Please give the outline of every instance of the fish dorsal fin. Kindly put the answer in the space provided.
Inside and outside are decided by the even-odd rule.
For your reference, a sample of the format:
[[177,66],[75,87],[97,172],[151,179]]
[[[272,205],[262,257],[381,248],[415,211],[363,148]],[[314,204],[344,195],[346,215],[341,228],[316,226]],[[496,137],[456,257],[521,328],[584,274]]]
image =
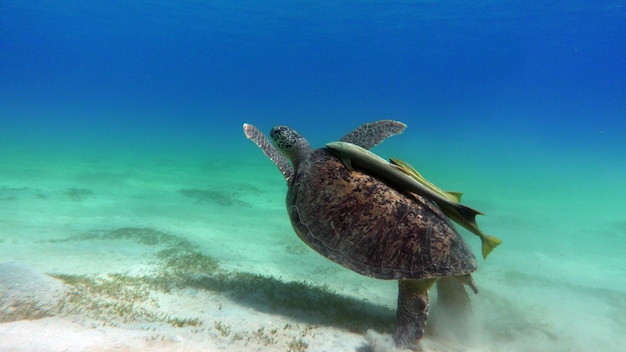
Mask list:
[[460,203],[461,199],[462,193],[458,192],[451,192],[445,191],[441,189],[432,183],[427,180],[414,168],[406,162],[395,158],[390,158],[391,164],[395,165],[399,169],[433,191],[437,193],[443,197],[451,201],[456,203]]
[[461,198],[463,193],[459,192],[445,191],[449,196],[456,200],[457,203],[459,203],[461,202]]

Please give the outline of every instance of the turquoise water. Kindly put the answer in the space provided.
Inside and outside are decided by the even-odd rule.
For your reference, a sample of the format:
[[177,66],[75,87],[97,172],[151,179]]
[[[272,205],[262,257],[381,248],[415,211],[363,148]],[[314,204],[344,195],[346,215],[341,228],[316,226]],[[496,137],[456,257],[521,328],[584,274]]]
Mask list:
[[[463,203],[487,213],[477,220],[483,230],[504,240],[474,274],[480,293],[472,298],[474,315],[466,322],[451,322],[432,308],[433,329],[424,338],[425,351],[556,351],[623,350],[626,325],[625,241],[626,237],[626,97],[624,2],[553,5],[515,2],[336,2],[328,5],[315,2],[135,2],[128,4],[11,1],[0,4],[0,253],[0,263],[20,262],[41,273],[101,277],[111,273],[163,276],[159,251],[167,248],[214,258],[225,276],[209,273],[210,281],[184,281],[172,291],[149,287],[159,306],[148,306],[155,312],[202,321],[200,326],[179,326],[141,316],[126,322],[114,313],[104,318],[68,305],[43,317],[26,314],[17,320],[0,310],[0,338],[9,350],[87,350],[124,346],[132,350],[297,350],[292,343],[302,339],[309,351],[375,350],[366,329],[388,336],[393,329],[396,284],[358,276],[310,251],[294,234],[283,205],[287,187],[279,171],[241,132],[244,121],[267,132],[275,124],[288,124],[302,133],[317,148],[365,122],[389,118],[407,123],[408,130],[373,149],[379,156],[405,159],[441,188],[464,192]],[[459,229],[477,255],[481,251],[478,237]],[[66,342],[45,342],[53,330],[73,337]],[[185,268],[179,277],[196,278],[204,269]],[[38,346],[22,336],[39,332]],[[294,284],[304,279],[313,286],[307,291]],[[146,240],[146,233],[158,237],[157,244]],[[261,338],[260,327],[275,341]],[[86,334],[94,326],[98,336]]]

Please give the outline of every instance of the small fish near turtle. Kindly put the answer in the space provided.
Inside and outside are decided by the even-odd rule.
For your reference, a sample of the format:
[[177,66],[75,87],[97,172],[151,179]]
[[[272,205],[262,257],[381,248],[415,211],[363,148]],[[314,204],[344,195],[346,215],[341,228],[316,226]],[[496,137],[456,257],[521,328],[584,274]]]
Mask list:
[[482,255],[485,260],[489,253],[502,242],[499,238],[485,234],[479,229],[475,219],[476,215],[483,213],[459,203],[462,193],[444,191],[428,181],[408,163],[392,157],[389,162],[368,150],[355,144],[344,141],[339,141],[325,144],[329,149],[342,159],[343,163],[348,169],[352,170],[352,164],[357,165],[361,169],[385,180],[398,188],[415,193],[435,202],[448,217],[469,231],[479,236],[482,242]]
[[[280,170],[288,184],[286,203],[291,223],[298,237],[311,248],[332,261],[360,274],[377,279],[398,280],[399,288],[396,315],[397,322],[393,338],[396,345],[401,348],[419,349],[419,341],[423,336],[429,309],[428,289],[438,282],[439,304],[446,305],[445,297],[462,297],[461,302],[449,302],[452,306],[468,308],[469,297],[463,285],[469,286],[473,292],[478,293],[471,275],[477,268],[476,260],[469,246],[458,233],[438,203],[425,194],[414,190],[416,179],[409,174],[410,184],[398,183],[399,174],[408,175],[407,170],[391,166],[397,173],[380,168],[383,164],[360,162],[359,154],[340,152],[331,148],[313,149],[305,138],[287,126],[275,126],[270,133],[273,144],[262,132],[252,125],[244,124],[244,132]],[[379,144],[388,137],[402,133],[407,125],[393,120],[383,120],[364,124],[341,138],[340,142],[354,145],[367,150]],[[350,162],[357,166],[354,170]]]

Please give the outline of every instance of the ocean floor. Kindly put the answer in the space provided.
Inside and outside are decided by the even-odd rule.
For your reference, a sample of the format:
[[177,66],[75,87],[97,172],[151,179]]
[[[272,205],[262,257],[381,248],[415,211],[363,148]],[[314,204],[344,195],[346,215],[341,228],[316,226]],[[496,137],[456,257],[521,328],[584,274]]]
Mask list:
[[[314,253],[293,234],[284,206],[285,184],[277,169],[251,146],[254,160],[149,158],[129,155],[112,158],[47,157],[5,158],[0,169],[0,351],[389,351],[395,317],[396,283],[362,277]],[[592,209],[579,209],[580,200],[563,209],[549,194],[539,204],[519,196],[499,205],[496,190],[492,190],[487,201],[474,207],[489,210],[489,216],[478,220],[486,231],[505,240],[486,261],[481,259],[474,277],[480,292],[472,297],[472,314],[461,321],[454,313],[437,310],[435,291],[431,300],[431,321],[421,345],[425,351],[451,352],[456,351],[626,351],[626,296],[624,247],[626,219],[618,221],[604,213],[594,217]],[[479,239],[468,232],[462,232],[479,257]],[[482,193],[477,192],[468,201],[481,199]]]

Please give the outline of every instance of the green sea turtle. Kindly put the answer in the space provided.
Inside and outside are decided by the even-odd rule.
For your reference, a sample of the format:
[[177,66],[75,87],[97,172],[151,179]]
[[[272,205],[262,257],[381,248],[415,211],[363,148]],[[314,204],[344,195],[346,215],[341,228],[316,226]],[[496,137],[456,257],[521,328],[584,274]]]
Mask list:
[[[268,158],[276,164],[286,179],[288,186],[286,205],[293,228],[301,240],[323,256],[360,274],[375,278],[399,281],[397,320],[394,341],[398,347],[417,348],[426,324],[429,306],[428,290],[439,279],[455,282],[444,286],[446,290],[456,290],[449,297],[467,296],[463,283],[477,291],[470,274],[477,269],[476,259],[467,244],[456,231],[446,215],[433,202],[414,193],[390,186],[380,179],[357,169],[351,170],[328,148],[312,149],[307,140],[295,131],[285,126],[275,126],[269,133],[276,147],[255,126],[244,124],[244,134],[259,146]],[[352,143],[368,149],[378,144],[388,137],[402,132],[406,126],[400,122],[385,120],[365,124],[344,136],[341,141]]]

